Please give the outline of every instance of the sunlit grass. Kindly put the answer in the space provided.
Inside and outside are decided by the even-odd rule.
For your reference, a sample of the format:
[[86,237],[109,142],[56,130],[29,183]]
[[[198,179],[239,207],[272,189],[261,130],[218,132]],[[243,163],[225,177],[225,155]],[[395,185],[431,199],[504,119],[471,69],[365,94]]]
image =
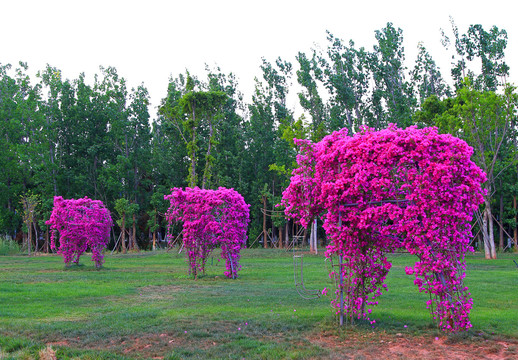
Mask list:
[[[1,352],[12,354],[21,349],[36,354],[47,343],[57,343],[58,358],[132,358],[138,351],[125,355],[123,351],[130,340],[143,339],[154,345],[157,353],[172,359],[181,358],[313,358],[324,357],[329,351],[307,340],[320,331],[337,331],[329,297],[306,301],[295,292],[292,254],[283,250],[244,250],[241,262],[242,266],[238,280],[224,278],[224,262],[217,262],[217,254],[207,262],[207,273],[195,281],[188,275],[185,257],[176,251],[122,255],[107,255],[104,269],[97,271],[87,255],[81,259],[81,265],[66,269],[59,256],[0,256],[0,340]],[[479,255],[469,255],[466,282],[475,301],[471,318],[474,328],[471,332],[518,338],[518,303],[515,299],[518,286],[518,270],[512,260],[518,257],[514,254],[501,254],[498,260],[487,261]],[[388,289],[380,298],[370,317],[377,320],[374,329],[366,324],[359,324],[355,331],[369,331],[389,333],[429,334],[434,337],[437,332],[426,309],[427,294],[418,292],[410,276],[405,275],[404,268],[416,260],[408,255],[390,255],[393,266],[387,279]],[[307,288],[320,290],[333,287],[327,275],[329,268],[322,256],[304,255],[304,280]],[[23,344],[15,350],[8,342]],[[144,357],[152,357],[152,352],[143,350]]]

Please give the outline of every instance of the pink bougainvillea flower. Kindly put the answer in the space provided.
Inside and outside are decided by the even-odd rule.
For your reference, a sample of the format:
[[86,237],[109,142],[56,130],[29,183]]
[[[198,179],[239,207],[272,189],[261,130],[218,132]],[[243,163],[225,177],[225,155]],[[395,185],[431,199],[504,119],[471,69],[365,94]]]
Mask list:
[[[246,204],[242,196],[234,190],[221,187],[216,190],[204,190],[197,187],[184,189],[176,188],[172,189],[171,194],[163,197],[171,203],[166,215],[169,230],[175,222],[183,222],[183,240],[190,267],[190,272],[196,277],[200,271],[204,274],[206,260],[214,248],[219,245],[221,246],[221,258],[226,261],[226,267],[225,276],[232,278],[237,278],[237,272],[242,268],[239,264],[240,250],[245,247],[247,238],[246,234],[249,221],[249,209],[250,205]],[[172,232],[168,231],[167,237],[169,242],[173,241]]]
[[327,288],[324,288],[322,291],[322,295],[327,296],[327,290],[328,292]]
[[[387,129],[379,131],[364,127],[353,136],[348,136],[346,128],[333,133],[316,143],[306,140],[294,140],[301,150],[297,158],[298,167],[293,170],[290,184],[283,194],[282,205],[287,216],[298,221],[305,227],[318,215],[323,219],[323,226],[330,241],[325,255],[334,263],[330,275],[338,286],[332,305],[351,319],[367,318],[368,308],[377,305],[377,299],[386,288],[384,282],[391,265],[385,255],[401,248],[420,258],[413,266],[404,269],[407,274],[416,277],[414,282],[418,289],[431,295],[431,300],[427,304],[433,317],[439,319],[439,328],[452,332],[470,329],[469,315],[473,302],[467,288],[463,284],[465,265],[465,253],[471,249],[469,245],[472,236],[470,224],[474,212],[483,201],[482,183],[487,180],[485,174],[470,159],[474,150],[463,141],[448,134],[439,134],[436,128],[419,129],[415,126],[402,130],[391,124]],[[344,295],[343,310],[339,300],[340,292]]]
[[90,247],[92,254],[92,261],[95,262],[96,268],[100,268],[104,262],[102,251],[106,248],[109,241],[109,233],[113,223],[109,211],[100,200],[92,200],[87,197],[80,199],[64,199],[60,195],[54,198],[54,206],[50,218],[46,223],[51,228],[51,248],[56,249],[58,240],[56,235],[59,231],[59,245],[58,254],[61,254],[66,265],[69,266],[72,262],[77,264],[81,255]]

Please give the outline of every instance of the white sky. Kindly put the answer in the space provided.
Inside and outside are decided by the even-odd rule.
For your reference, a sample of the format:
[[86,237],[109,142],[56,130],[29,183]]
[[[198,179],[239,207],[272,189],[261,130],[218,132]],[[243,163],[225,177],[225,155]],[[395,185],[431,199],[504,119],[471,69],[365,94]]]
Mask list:
[[[234,72],[239,80],[239,87],[248,101],[251,97],[255,77],[260,77],[261,56],[272,62],[279,56],[293,63],[296,71],[295,55],[300,51],[308,52],[317,44],[323,48],[327,46],[325,30],[344,40],[354,39],[356,46],[371,50],[375,41],[374,31],[383,28],[389,21],[403,30],[405,51],[409,68],[413,67],[418,42],[422,41],[440,67],[444,76],[449,75],[449,55],[440,43],[440,28],[450,31],[449,16],[453,17],[461,33],[465,33],[470,24],[482,24],[487,31],[493,25],[508,32],[507,62],[511,69],[511,81],[516,83],[514,74],[518,60],[518,27],[515,13],[511,8],[514,1],[494,0],[438,0],[434,1],[404,0],[337,1],[331,0],[275,0],[248,1],[230,0],[169,1],[155,0],[88,0],[8,0],[0,3],[0,64],[10,63],[15,67],[19,61],[27,61],[31,71],[43,70],[47,63],[62,70],[64,78],[74,79],[83,71],[90,80],[101,66],[114,66],[132,88],[144,82],[150,93],[152,105],[157,106],[166,93],[169,75],[176,76],[187,69],[193,74],[205,78],[204,65],[219,66],[224,73]],[[151,108],[152,118],[157,112]]]

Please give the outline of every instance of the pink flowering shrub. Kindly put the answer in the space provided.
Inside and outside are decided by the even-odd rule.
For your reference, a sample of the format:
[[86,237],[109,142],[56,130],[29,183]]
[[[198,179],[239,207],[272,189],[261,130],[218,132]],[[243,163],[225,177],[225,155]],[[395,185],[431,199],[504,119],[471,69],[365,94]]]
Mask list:
[[[234,190],[221,187],[216,190],[202,190],[197,187],[184,189],[177,188],[171,189],[172,193],[163,197],[171,203],[166,215],[170,229],[173,222],[183,221],[183,239],[190,267],[190,271],[196,278],[199,271],[204,273],[205,263],[209,255],[216,246],[221,245],[221,258],[225,259],[227,272],[223,273],[230,278],[236,278],[239,269],[240,249],[246,246],[246,235],[249,219],[249,206],[240,194]],[[171,232],[168,232],[169,243],[173,240]]]
[[92,200],[86,197],[81,199],[64,199],[60,195],[54,198],[54,207],[50,217],[46,224],[50,225],[51,233],[51,248],[56,250],[56,232],[58,231],[60,236],[58,253],[62,255],[66,266],[70,266],[71,262],[78,264],[81,255],[90,247],[92,254],[92,259],[95,263],[96,268],[100,268],[104,261],[102,252],[107,246],[109,239],[109,232],[113,224],[109,211],[100,200]]
[[393,125],[379,132],[366,128],[349,138],[346,129],[335,132],[316,143],[305,140],[295,140],[301,148],[297,160],[299,166],[293,172],[290,186],[282,193],[286,215],[299,221],[305,227],[315,215],[323,214],[324,227],[330,240],[326,253],[327,258],[339,257],[343,265],[335,264],[330,275],[337,283],[336,298],[331,302],[340,314],[340,288],[344,295],[344,315],[350,320],[368,317],[372,306],[377,304],[377,298],[385,287],[384,281],[391,266],[386,254],[402,248],[417,256],[418,260],[413,267],[407,267],[406,273],[415,277],[414,283],[421,291],[431,295],[427,305],[441,329],[452,332],[470,328],[469,314],[473,303],[467,288],[463,284],[465,273],[465,254],[470,248],[472,214],[483,201],[481,185],[487,177],[470,159],[473,151],[464,141],[447,134],[439,134],[436,128],[419,129],[412,127],[403,130]]

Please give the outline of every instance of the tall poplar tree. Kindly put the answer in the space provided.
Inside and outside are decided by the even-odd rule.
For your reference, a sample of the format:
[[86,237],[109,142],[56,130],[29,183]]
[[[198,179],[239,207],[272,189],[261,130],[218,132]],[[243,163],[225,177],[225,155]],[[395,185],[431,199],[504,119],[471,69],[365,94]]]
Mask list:
[[412,124],[411,119],[416,106],[416,100],[413,94],[412,87],[410,83],[406,81],[405,76],[406,67],[404,65],[405,57],[403,43],[403,31],[399,28],[395,28],[392,23],[388,23],[386,27],[375,32],[377,43],[369,57],[369,64],[372,74],[374,82],[373,97],[373,104],[377,129],[385,128],[390,123],[396,123],[400,128],[405,128]]

